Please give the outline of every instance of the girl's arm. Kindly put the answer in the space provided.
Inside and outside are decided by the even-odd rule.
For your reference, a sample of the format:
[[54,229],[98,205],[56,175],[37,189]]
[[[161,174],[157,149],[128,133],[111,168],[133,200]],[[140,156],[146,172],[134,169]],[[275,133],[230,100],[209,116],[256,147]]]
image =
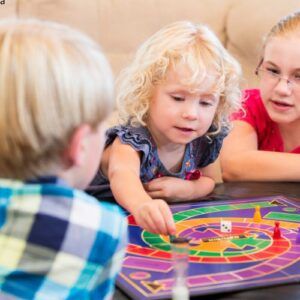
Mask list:
[[242,121],[233,121],[233,128],[229,135],[225,138],[221,153],[221,162],[223,174],[223,179],[227,181],[300,181],[300,154],[265,151],[258,150],[257,137],[255,129],[247,123]]
[[140,157],[138,152],[133,149],[130,145],[122,144],[117,137],[109,149],[108,170],[108,176],[112,192],[117,202],[127,210],[133,214],[138,225],[147,230],[154,233],[169,234],[175,234],[175,224],[173,220],[172,214],[166,202],[160,199],[158,200],[153,200],[145,191],[140,178]]
[[167,200],[169,202],[196,200],[207,195],[213,191],[215,184],[215,177],[216,165],[212,164],[200,170],[203,175],[199,179],[193,180],[186,180],[179,178],[170,177],[166,176],[154,179],[146,184],[144,185],[146,190],[151,197],[155,199],[158,198]]

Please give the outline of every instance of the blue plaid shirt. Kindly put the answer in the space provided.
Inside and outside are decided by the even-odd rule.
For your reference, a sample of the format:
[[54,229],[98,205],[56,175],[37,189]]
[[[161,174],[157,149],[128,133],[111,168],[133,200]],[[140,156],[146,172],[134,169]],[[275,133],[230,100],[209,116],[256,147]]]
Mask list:
[[111,299],[114,289],[114,280],[121,266],[127,240],[127,222],[120,208],[106,203],[100,203],[95,199],[81,191],[73,189],[64,184],[52,183],[24,183],[20,181],[0,180],[0,299],[64,299]]

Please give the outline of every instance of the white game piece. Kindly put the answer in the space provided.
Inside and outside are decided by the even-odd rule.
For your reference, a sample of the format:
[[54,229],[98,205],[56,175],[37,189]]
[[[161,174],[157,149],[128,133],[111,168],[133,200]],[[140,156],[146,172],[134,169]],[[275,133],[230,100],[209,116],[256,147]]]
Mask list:
[[232,222],[227,220],[221,220],[220,227],[220,231],[223,233],[230,233],[232,230]]

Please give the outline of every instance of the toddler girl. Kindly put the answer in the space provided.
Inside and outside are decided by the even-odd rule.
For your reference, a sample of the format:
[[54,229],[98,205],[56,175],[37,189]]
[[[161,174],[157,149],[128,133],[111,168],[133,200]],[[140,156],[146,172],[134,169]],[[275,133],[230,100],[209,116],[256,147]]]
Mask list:
[[[175,226],[171,212],[166,202],[193,200],[209,194],[214,189],[216,174],[216,161],[224,138],[228,131],[228,115],[239,106],[239,88],[240,68],[237,62],[229,55],[215,35],[205,26],[182,21],[169,25],[157,32],[140,47],[131,65],[123,71],[119,79],[118,106],[118,124],[108,130],[106,146],[99,172],[92,184],[102,187],[108,186],[108,181],[114,197],[118,203],[132,213],[138,225],[153,233],[174,234]],[[97,195],[101,199],[101,193]]]

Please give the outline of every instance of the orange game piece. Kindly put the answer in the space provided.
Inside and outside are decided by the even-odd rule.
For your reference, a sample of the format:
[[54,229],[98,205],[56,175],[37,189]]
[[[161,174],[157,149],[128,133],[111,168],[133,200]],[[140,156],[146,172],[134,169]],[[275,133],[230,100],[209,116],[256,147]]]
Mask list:
[[273,239],[281,239],[281,232],[279,227],[280,223],[277,221],[276,220],[273,234]]
[[260,211],[260,207],[258,206],[255,207],[255,212],[253,217],[253,221],[257,223],[261,222],[262,220],[261,214]]

